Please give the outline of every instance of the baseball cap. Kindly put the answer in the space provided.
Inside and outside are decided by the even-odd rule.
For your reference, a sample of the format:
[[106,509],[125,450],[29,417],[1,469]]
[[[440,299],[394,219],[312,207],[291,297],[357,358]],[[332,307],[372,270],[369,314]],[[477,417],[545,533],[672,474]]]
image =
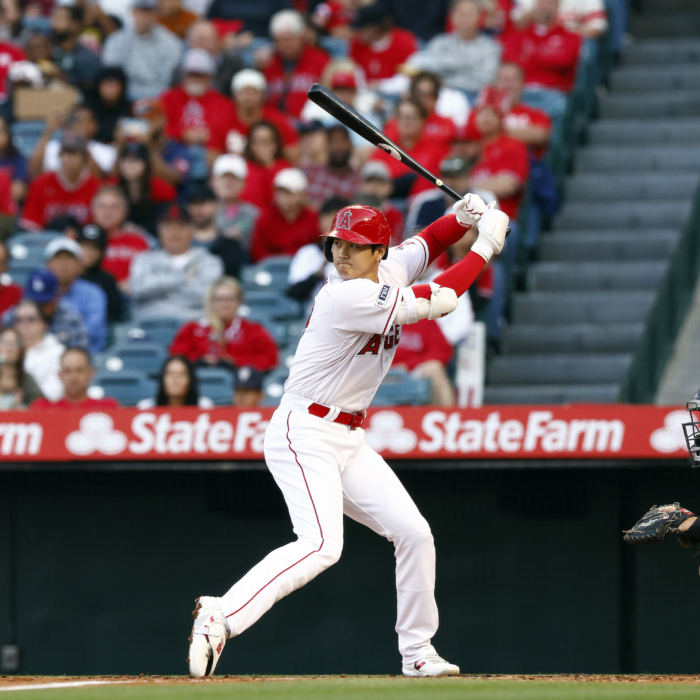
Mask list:
[[143,98],[133,102],[132,110],[135,117],[151,121],[159,118],[164,117],[164,111],[161,103],[158,99],[148,98]]
[[350,72],[340,71],[333,74],[331,81],[331,88],[357,88],[357,83],[355,75]]
[[82,228],[78,234],[77,240],[78,244],[85,242],[94,245],[103,251],[106,249],[107,243],[107,234],[105,230],[94,224],[90,224]]
[[65,151],[80,152],[87,152],[87,143],[84,137],[80,134],[69,132],[65,132],[61,139],[61,152]]
[[191,73],[211,76],[215,73],[216,67],[213,58],[210,53],[203,49],[193,48],[185,52],[182,62],[182,69],[184,74]]
[[216,177],[220,177],[226,174],[231,174],[244,181],[248,174],[248,168],[244,159],[240,156],[236,154],[224,154],[217,157],[212,166],[212,174]]
[[253,367],[245,366],[238,369],[235,376],[235,389],[262,390],[263,380],[263,373]]
[[72,254],[78,259],[82,256],[82,251],[78,243],[74,240],[65,236],[59,236],[50,241],[47,245],[44,251],[44,256],[45,260],[50,260],[60,252],[65,251]]
[[363,165],[361,172],[363,179],[367,180],[370,179],[378,179],[384,181],[390,181],[392,178],[389,169],[383,162],[370,160]]
[[386,19],[391,16],[391,11],[388,5],[383,0],[379,0],[373,4],[362,7],[356,12],[355,17],[352,23],[352,27],[359,28],[381,23]]
[[134,9],[142,9],[154,11],[157,5],[157,0],[134,0],[132,7]]
[[306,177],[302,171],[296,168],[284,168],[278,172],[273,181],[274,187],[284,189],[294,193],[305,192],[308,186],[308,182]]
[[158,218],[158,223],[170,222],[175,221],[185,223],[189,223],[190,219],[189,215],[186,210],[177,204],[171,204]]
[[23,293],[23,298],[39,303],[46,303],[51,301],[58,295],[59,286],[57,278],[48,269],[38,269],[30,272]]
[[147,146],[139,142],[127,142],[122,148],[120,154],[120,158],[131,157],[146,161],[150,160],[150,154]]
[[189,203],[198,202],[202,202],[216,200],[216,196],[210,186],[204,183],[200,183],[195,185],[189,197]]
[[440,164],[440,172],[443,177],[458,177],[469,173],[474,164],[474,160],[470,160],[460,157],[454,157],[443,160]]
[[231,88],[234,95],[243,88],[247,87],[251,87],[264,92],[266,89],[266,79],[262,73],[253,69],[247,68],[236,73],[232,79]]

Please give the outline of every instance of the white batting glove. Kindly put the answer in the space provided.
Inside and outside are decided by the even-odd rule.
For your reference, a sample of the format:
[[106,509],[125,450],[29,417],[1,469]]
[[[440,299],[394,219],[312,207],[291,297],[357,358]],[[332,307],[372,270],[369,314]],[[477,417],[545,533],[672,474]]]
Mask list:
[[485,212],[482,214],[478,223],[478,229],[479,235],[471,250],[481,256],[487,263],[494,253],[498,254],[502,252],[508,227],[509,217],[501,211],[493,208],[496,203],[492,202],[488,206]]
[[467,229],[471,229],[479,220],[486,210],[486,205],[478,195],[469,193],[463,199],[455,203],[452,208],[459,223]]

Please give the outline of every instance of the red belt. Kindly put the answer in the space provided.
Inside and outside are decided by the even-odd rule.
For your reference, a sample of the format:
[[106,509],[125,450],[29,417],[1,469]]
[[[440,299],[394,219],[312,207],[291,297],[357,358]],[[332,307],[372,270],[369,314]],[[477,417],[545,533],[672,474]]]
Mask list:
[[[366,415],[366,411],[362,411],[355,413],[350,413],[341,411],[336,418],[332,421],[344,425],[349,426],[350,430],[355,430],[363,425]],[[331,409],[326,406],[317,403],[313,403],[308,408],[308,413],[319,418],[325,418],[329,413]]]

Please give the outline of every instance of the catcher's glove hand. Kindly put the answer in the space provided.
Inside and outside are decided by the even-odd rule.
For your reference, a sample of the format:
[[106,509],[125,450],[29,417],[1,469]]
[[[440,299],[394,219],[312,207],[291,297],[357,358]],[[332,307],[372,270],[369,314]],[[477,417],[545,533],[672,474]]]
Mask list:
[[677,502],[671,505],[654,506],[629,530],[625,531],[624,540],[631,544],[648,544],[663,540],[669,533],[677,536],[681,545],[688,547],[692,546],[691,542],[683,539],[682,534],[677,528],[687,519],[696,515],[683,508]]

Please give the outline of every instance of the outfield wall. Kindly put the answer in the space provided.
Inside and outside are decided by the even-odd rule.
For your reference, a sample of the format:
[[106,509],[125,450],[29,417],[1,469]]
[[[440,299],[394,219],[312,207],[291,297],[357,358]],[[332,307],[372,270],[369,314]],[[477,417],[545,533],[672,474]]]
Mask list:
[[[615,672],[699,673],[700,665],[693,643],[680,641],[700,627],[700,559],[673,541],[637,549],[623,543],[621,535],[651,504],[679,500],[690,509],[700,509],[697,475],[686,460],[518,460],[398,460],[392,463],[433,528],[438,552],[438,599],[442,623],[435,640],[438,651],[470,673]],[[283,499],[261,462],[93,462],[46,464],[19,462],[0,464],[0,643],[20,646],[22,674],[184,673],[194,597],[221,593],[271,549],[293,538]],[[259,623],[229,644],[218,669],[223,674],[400,673],[394,630],[395,601],[392,545],[361,526],[347,520],[346,543],[340,563],[277,605]]]

